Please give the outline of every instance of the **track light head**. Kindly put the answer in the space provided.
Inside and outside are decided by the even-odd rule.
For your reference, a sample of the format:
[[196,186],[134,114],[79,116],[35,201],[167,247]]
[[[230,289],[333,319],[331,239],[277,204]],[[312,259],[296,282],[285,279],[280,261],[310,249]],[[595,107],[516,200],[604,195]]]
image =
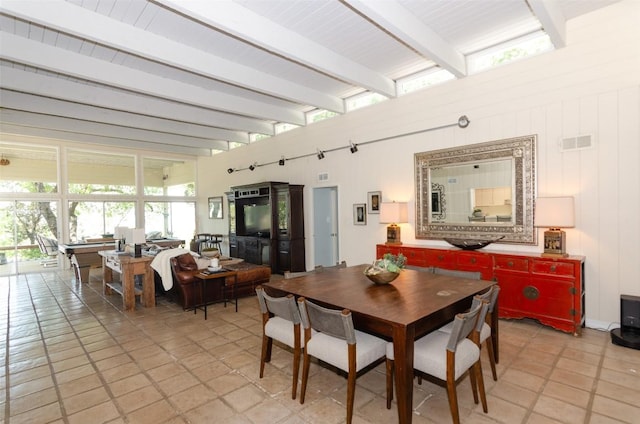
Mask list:
[[466,128],[469,124],[470,122],[467,116],[465,115],[463,115],[459,117],[458,122],[458,126],[461,128]]
[[285,160],[284,155],[278,162],[279,166],[284,166],[285,164]]
[[255,162],[249,166],[249,170],[254,171],[257,165],[257,163]]
[[318,151],[317,156],[319,160],[320,160],[324,159],[325,155],[323,151],[319,150]]
[[228,168],[227,171],[229,174],[233,173],[234,171],[234,169],[232,168]]
[[357,145],[352,142],[350,142],[350,151],[352,154],[357,152],[358,150],[358,149]]

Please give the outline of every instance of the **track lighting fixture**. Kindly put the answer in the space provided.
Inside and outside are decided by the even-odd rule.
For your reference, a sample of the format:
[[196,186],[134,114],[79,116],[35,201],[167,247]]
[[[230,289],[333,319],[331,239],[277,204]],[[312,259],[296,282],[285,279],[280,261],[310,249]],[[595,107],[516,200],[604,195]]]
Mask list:
[[[317,147],[315,155],[320,160],[325,159],[325,152],[332,152],[348,148],[352,154],[358,152],[359,146],[386,141],[402,137],[410,136],[427,132],[434,131],[457,126],[463,129],[468,127],[470,123],[469,118],[465,115],[461,115],[456,122],[454,122],[433,127],[421,129],[415,131],[399,134],[390,135],[375,139],[363,141],[357,144],[350,140],[348,146],[340,146],[323,150]],[[265,166],[278,164],[280,166],[285,166],[285,162],[287,161],[311,157],[315,153],[309,153],[287,158],[283,155],[277,160],[266,162],[259,164],[256,162],[247,167],[237,168],[228,168],[227,171],[230,174],[239,171],[249,170],[253,171],[259,166]],[[2,158],[0,165],[7,165],[9,161]]]

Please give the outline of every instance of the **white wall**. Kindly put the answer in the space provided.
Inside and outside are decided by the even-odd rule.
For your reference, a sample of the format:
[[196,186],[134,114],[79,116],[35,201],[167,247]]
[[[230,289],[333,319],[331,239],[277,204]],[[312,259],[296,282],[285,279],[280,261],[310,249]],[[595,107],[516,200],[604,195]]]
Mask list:
[[[378,223],[378,215],[368,215],[367,226],[353,226],[352,204],[366,202],[366,192],[381,190],[383,201],[409,201],[411,210],[415,207],[413,153],[530,134],[538,134],[537,189],[538,195],[574,195],[576,200],[576,228],[568,230],[568,252],[586,256],[586,313],[588,326],[601,327],[619,321],[619,294],[640,295],[640,264],[635,244],[640,238],[640,39],[640,1],[625,0],[609,7],[568,22],[568,47],[563,49],[408,95],[303,128],[211,158],[201,158],[199,162],[200,200],[223,194],[231,186],[273,180],[305,185],[305,204],[307,268],[313,267],[312,218],[312,187],[339,186],[341,259],[351,264],[371,262],[375,255],[375,244],[386,241],[385,226]],[[313,157],[286,162],[286,166],[271,165],[231,174],[226,173],[227,167],[246,167],[255,161],[262,163],[276,161],[283,155],[290,157],[315,152],[316,148],[327,149],[406,133],[453,123],[465,113],[472,122],[466,130],[454,127],[362,146],[355,155],[347,149],[328,153],[323,161]],[[558,147],[559,139],[582,134],[593,134],[595,146],[590,149],[562,153]],[[226,232],[226,210],[224,221],[206,220],[206,201],[199,205],[199,231]],[[445,242],[414,239],[414,217],[410,215],[410,223],[403,225],[402,237],[405,244],[445,246]],[[526,252],[542,252],[542,246],[498,245],[491,249]],[[327,181],[319,182],[317,176],[321,171],[330,174]]]

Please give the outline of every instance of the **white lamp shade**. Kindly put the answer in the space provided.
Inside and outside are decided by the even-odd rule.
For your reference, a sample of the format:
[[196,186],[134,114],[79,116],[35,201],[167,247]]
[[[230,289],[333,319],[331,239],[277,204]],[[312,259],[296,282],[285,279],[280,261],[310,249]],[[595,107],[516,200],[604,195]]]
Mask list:
[[126,238],[129,228],[127,227],[115,227],[114,232],[114,238],[117,239],[121,239]]
[[134,228],[136,229],[132,229],[132,238],[131,243],[136,244],[144,244],[146,241],[144,228]]
[[383,202],[380,206],[380,223],[404,223],[408,222],[408,207],[406,202]]
[[537,227],[560,228],[570,228],[574,227],[574,197],[542,197],[536,199],[535,210],[535,224]]

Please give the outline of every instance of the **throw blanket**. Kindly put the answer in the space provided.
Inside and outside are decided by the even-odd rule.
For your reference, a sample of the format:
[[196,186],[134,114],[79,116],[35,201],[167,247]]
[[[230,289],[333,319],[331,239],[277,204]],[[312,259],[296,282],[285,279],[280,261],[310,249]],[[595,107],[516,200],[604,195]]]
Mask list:
[[170,290],[173,286],[173,279],[169,259],[186,253],[190,253],[197,257],[197,254],[186,249],[178,248],[171,249],[163,250],[157,253],[150,265],[160,276],[163,286],[166,291]]

